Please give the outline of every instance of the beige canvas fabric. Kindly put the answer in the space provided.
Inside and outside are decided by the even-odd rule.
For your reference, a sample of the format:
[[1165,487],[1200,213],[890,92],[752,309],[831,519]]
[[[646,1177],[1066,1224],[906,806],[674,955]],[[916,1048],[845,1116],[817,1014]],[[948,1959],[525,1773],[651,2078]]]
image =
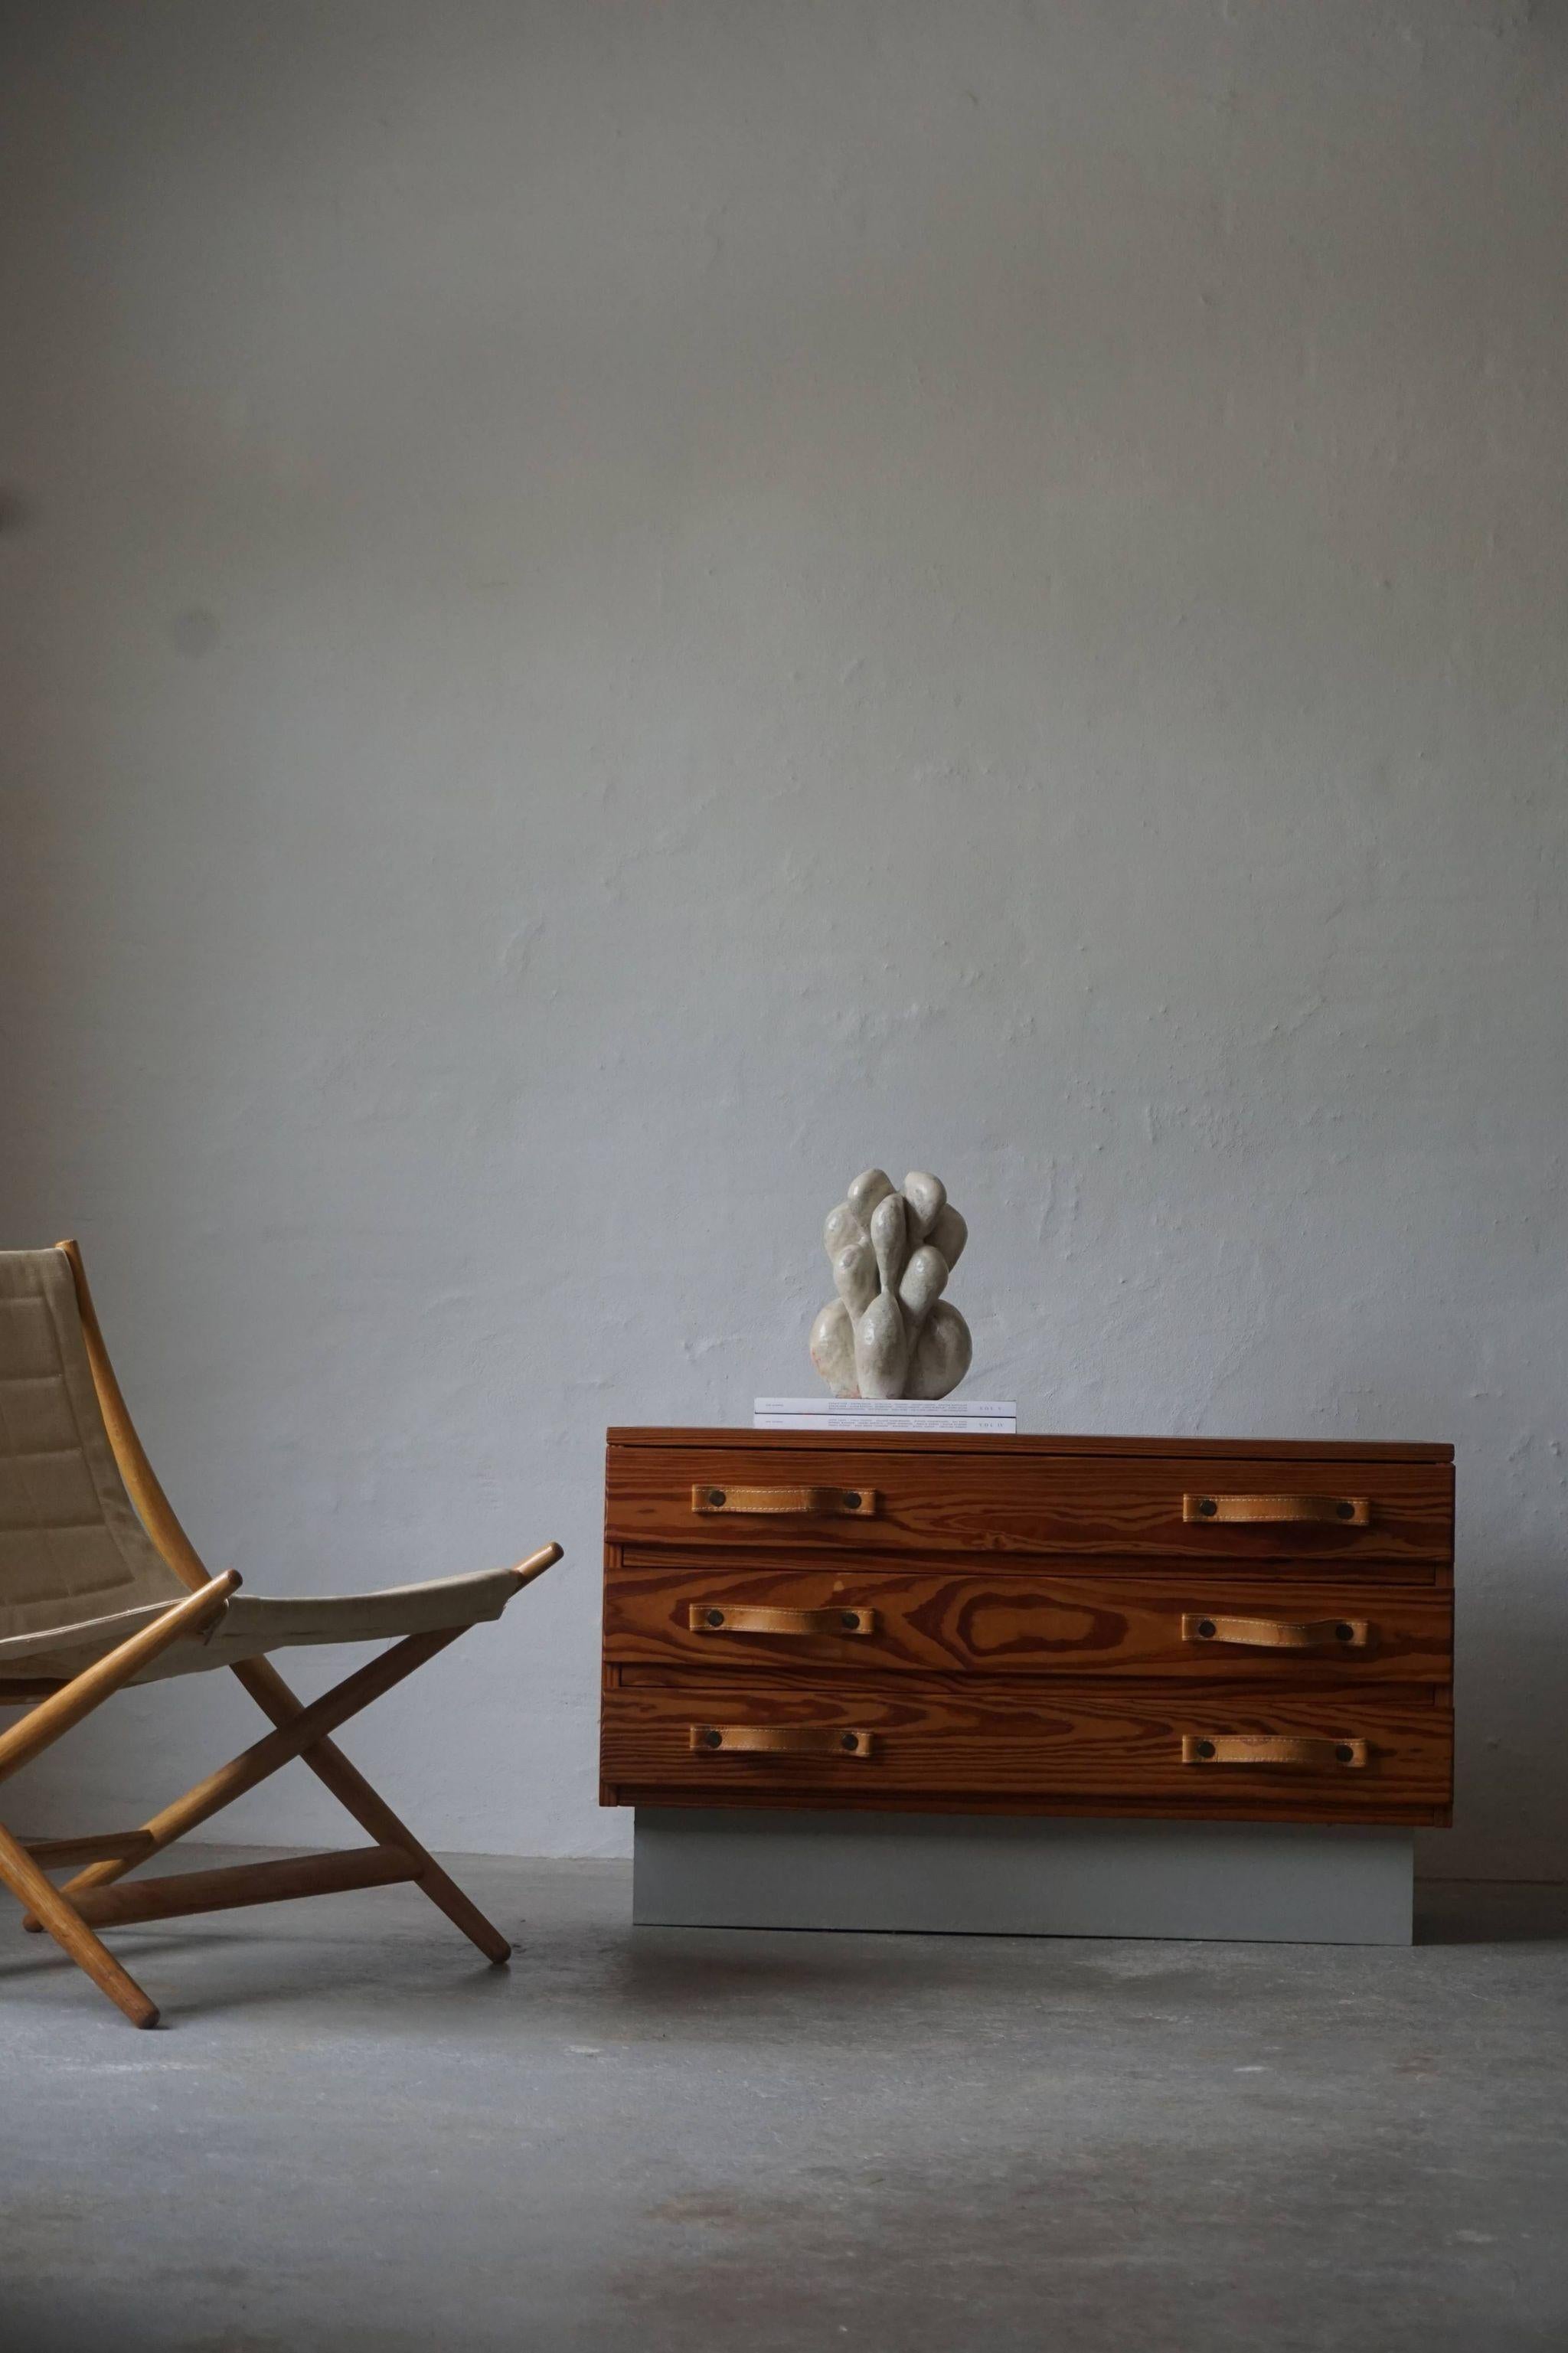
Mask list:
[[[379,1641],[498,1619],[517,1589],[513,1572],[506,1568],[452,1577],[362,1595],[276,1599],[240,1591],[229,1601],[209,1635],[175,1642],[134,1680],[139,1683],[235,1663],[278,1649]],[[5,1677],[68,1678],[110,1651],[167,1607],[167,1601],[0,1642],[0,1681]]]
[[0,1641],[118,1611],[165,1608],[186,1591],[143,1531],[121,1480],[99,1408],[86,1354],[71,1268],[63,1252],[48,1250],[0,1252]]
[[[88,1364],[71,1268],[63,1252],[47,1250],[0,1252],[0,1680],[72,1677],[186,1595],[187,1589],[151,1544],[119,1476]],[[178,1641],[151,1664],[139,1682],[229,1664],[284,1647],[383,1640],[499,1618],[517,1587],[510,1567],[358,1595],[287,1600],[236,1594],[205,1637]]]

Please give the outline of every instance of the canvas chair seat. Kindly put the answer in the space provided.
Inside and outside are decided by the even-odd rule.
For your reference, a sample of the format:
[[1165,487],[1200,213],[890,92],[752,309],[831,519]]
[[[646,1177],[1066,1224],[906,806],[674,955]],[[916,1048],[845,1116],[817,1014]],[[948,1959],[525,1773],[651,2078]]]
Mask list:
[[[209,1575],[172,1509],[139,1441],[109,1361],[74,1242],[50,1250],[0,1252],[0,1709],[26,1704],[31,1713],[0,1733],[0,1783],[8,1779],[125,1686],[228,1666],[274,1728],[138,1828],[60,1839],[20,1840],[0,1820],[0,1882],[23,1902],[26,1926],[47,1931],[137,2025],[155,2024],[159,2010],[101,1942],[96,1928],[411,1881],[494,1963],[505,1962],[511,1947],[333,1744],[330,1734],[478,1622],[498,1619],[514,1596],[562,1556],[551,1544],[513,1566],[361,1594],[276,1599],[242,1593],[236,1572]],[[173,1875],[123,1888],[116,1883],[295,1758],[311,1769],[375,1842],[365,1849]],[[278,1675],[267,1654],[286,1648],[379,1641],[392,1645],[306,1706]],[[86,1863],[62,1889],[47,1877],[48,1866]]]
[[[130,1680],[133,1685],[229,1665],[288,1647],[368,1642],[499,1619],[516,1590],[515,1576],[510,1568],[463,1574],[363,1594],[279,1599],[237,1591],[206,1631],[171,1646]],[[167,1610],[166,1600],[0,1641],[0,1686],[10,1674],[43,1679],[72,1677]]]

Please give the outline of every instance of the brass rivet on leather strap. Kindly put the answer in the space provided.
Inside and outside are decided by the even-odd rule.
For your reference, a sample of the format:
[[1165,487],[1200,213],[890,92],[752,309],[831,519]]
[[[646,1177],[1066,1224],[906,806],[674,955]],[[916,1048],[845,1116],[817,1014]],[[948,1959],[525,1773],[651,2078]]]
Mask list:
[[1201,1516],[1211,1517],[1216,1514],[1217,1505],[1213,1498],[1205,1497],[1199,1499],[1196,1508]]
[[721,1627],[724,1622],[724,1612],[718,1609],[711,1609],[707,1612],[706,1622],[712,1627]]
[[1202,1639],[1213,1639],[1216,1630],[1214,1621],[1208,1619],[1204,1619],[1199,1620],[1195,1630]]

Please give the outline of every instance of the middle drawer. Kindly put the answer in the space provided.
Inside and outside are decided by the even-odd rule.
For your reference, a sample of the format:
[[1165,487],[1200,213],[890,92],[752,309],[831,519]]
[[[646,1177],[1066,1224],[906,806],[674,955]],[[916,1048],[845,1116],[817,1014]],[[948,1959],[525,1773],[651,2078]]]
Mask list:
[[605,1596],[605,1659],[617,1664],[679,1662],[734,1671],[739,1666],[938,1671],[1223,1677],[1289,1683],[1334,1672],[1384,1683],[1446,1683],[1451,1676],[1451,1596],[1430,1588],[1397,1588],[1342,1576],[1243,1575],[1128,1569],[1009,1566],[1001,1576],[979,1567],[860,1567],[842,1558],[817,1567],[628,1554],[608,1572]]

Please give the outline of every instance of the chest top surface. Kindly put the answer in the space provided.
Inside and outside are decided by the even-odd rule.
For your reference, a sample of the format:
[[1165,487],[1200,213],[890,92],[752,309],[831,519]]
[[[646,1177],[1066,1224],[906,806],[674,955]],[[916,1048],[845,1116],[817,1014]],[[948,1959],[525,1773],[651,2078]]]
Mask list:
[[1331,1460],[1380,1461],[1450,1462],[1455,1452],[1451,1444],[1390,1441],[1052,1434],[983,1435],[865,1431],[779,1432],[732,1427],[675,1426],[626,1426],[607,1429],[608,1446],[641,1449],[701,1447],[725,1450],[888,1451],[898,1453],[972,1453],[1001,1459],[1040,1457],[1152,1458],[1177,1456],[1234,1460]]

